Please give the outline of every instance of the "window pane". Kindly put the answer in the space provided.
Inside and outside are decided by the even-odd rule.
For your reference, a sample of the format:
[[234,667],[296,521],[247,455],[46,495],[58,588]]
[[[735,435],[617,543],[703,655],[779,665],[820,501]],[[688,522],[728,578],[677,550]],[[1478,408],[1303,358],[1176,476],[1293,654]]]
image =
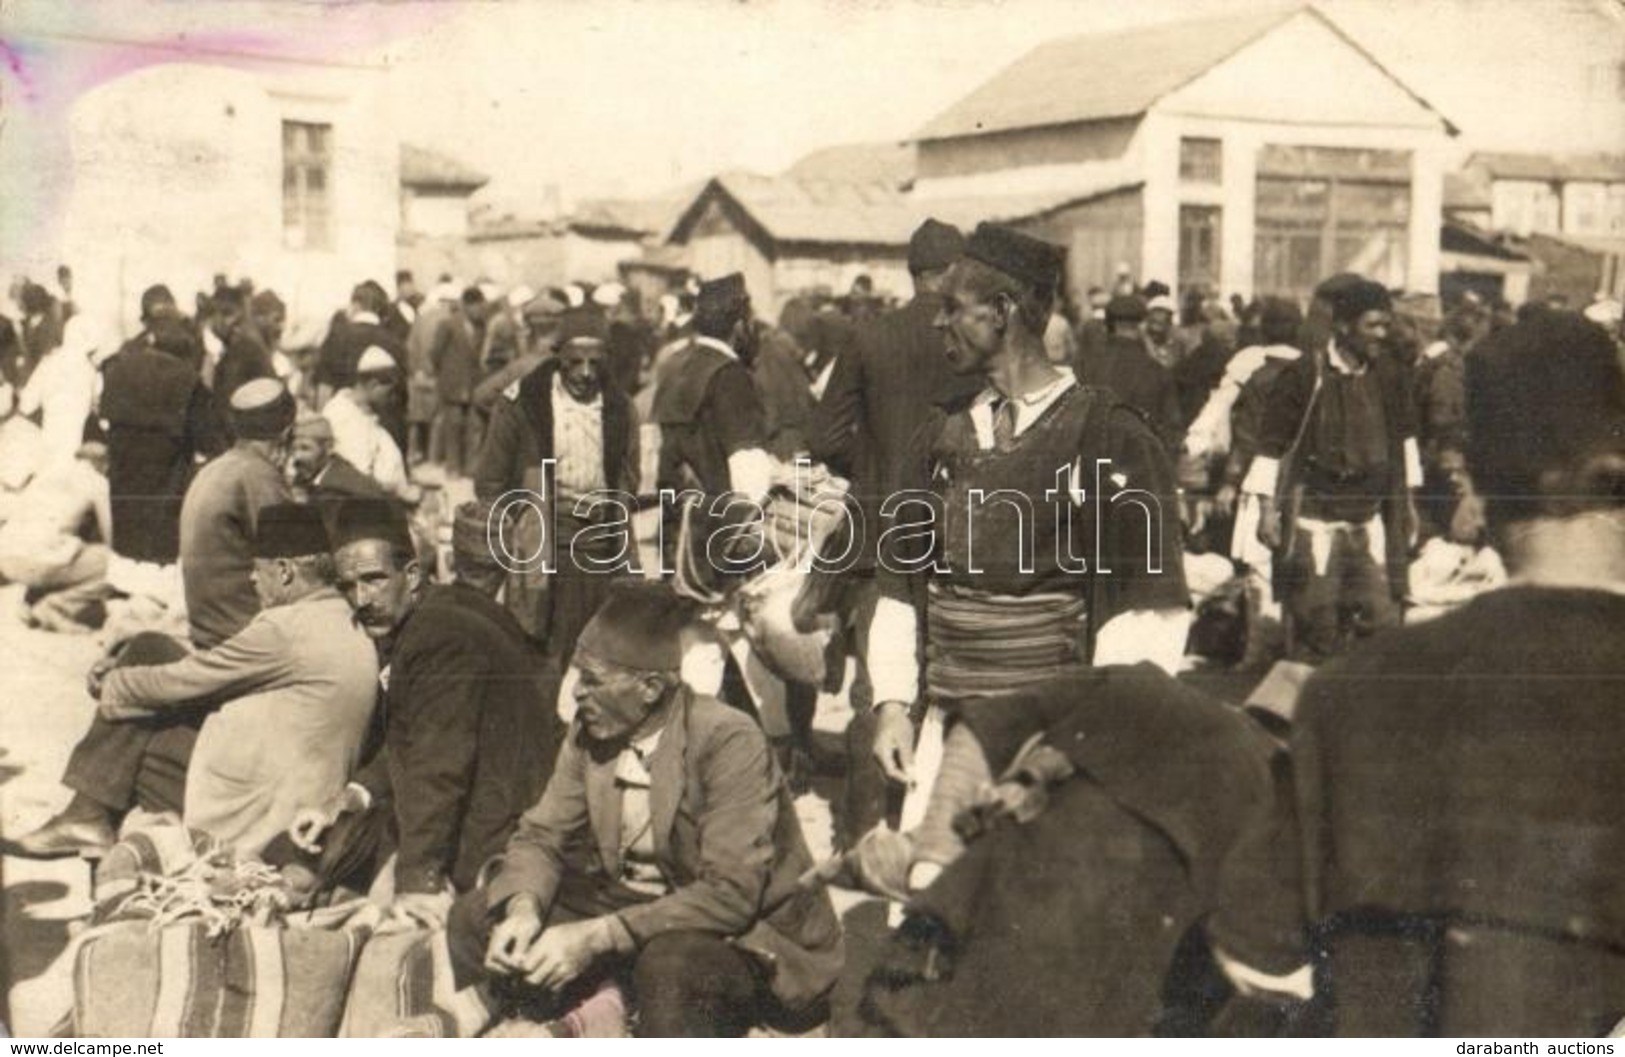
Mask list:
[[1187,182],[1200,183],[1220,183],[1222,179],[1222,145],[1219,139],[1186,137],[1180,140],[1180,179]]
[[1187,206],[1180,207],[1179,275],[1178,280],[1181,287],[1203,286],[1216,287],[1220,279],[1220,252],[1222,221],[1222,210],[1217,206]]

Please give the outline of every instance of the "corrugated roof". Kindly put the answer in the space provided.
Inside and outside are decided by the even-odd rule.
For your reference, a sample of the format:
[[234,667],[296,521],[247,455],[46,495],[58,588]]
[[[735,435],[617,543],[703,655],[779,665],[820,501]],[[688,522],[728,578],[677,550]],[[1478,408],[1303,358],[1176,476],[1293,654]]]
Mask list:
[[800,179],[837,179],[864,182],[882,182],[901,188],[913,180],[916,170],[916,148],[911,144],[886,141],[842,144],[826,147],[807,154],[787,169],[784,175]]
[[423,147],[402,143],[400,147],[400,181],[403,186],[474,191],[489,182],[489,176],[471,168],[451,156]]
[[685,242],[707,203],[720,195],[732,201],[767,238],[778,243],[904,248],[915,229],[929,216],[969,229],[982,220],[1012,222],[1032,218],[1111,191],[1133,186],[1135,182],[1111,177],[1089,186],[1042,194],[958,199],[923,199],[901,192],[885,182],[798,179],[793,177],[768,177],[746,173],[727,173],[714,178],[685,209],[672,228],[668,241]]
[[1111,33],[1072,36],[1041,44],[932,120],[914,136],[920,141],[1019,129],[1136,116],[1148,110],[1156,101],[1210,69],[1296,14],[1300,7],[1160,24]]
[[1564,180],[1609,182],[1625,181],[1625,155],[1601,153],[1546,154],[1508,152],[1480,152],[1471,156],[1467,166],[1480,169],[1493,178],[1519,180]]

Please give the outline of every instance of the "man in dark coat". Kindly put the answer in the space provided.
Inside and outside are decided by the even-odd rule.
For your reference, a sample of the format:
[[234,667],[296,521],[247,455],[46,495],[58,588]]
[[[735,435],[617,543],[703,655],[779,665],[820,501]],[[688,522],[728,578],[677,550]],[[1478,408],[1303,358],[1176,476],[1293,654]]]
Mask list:
[[1177,387],[1172,371],[1153,359],[1141,329],[1146,313],[1145,305],[1136,295],[1115,296],[1105,309],[1109,333],[1104,343],[1089,353],[1080,348],[1080,359],[1076,367],[1077,376],[1083,384],[1111,390],[1124,403],[1142,412],[1171,453],[1177,450],[1181,433],[1181,420]]
[[[1201,993],[1213,987],[1212,948],[1251,950],[1299,938],[1294,901],[1269,888],[1237,886],[1239,856],[1272,862],[1262,837],[1280,833],[1289,805],[1272,773],[1277,748],[1249,718],[1187,688],[1149,664],[1084,672],[1019,694],[968,701],[960,717],[999,784],[961,823],[975,839],[930,888],[912,897],[905,922],[867,983],[864,1014],[883,1031],[910,1036],[1134,1036],[1202,1030],[1215,1011]],[[873,851],[880,842],[907,840],[890,834],[869,838],[855,856],[860,881],[877,888],[900,888],[904,878]],[[1284,968],[1302,963],[1298,950],[1288,950]]]
[[[771,1017],[815,1011],[833,984],[843,961],[842,933],[827,894],[796,884],[811,863],[788,790],[761,731],[745,716],[682,685],[677,673],[688,610],[668,587],[643,583],[615,592],[582,634],[577,714],[546,790],[508,843],[495,878],[458,904],[448,934],[457,985],[492,1013],[502,999],[540,992],[561,1013],[605,977],[628,976],[637,996],[639,1034],[656,1037],[735,1036]],[[459,1018],[458,1026],[471,1034],[479,1020]]]
[[431,440],[432,457],[441,460],[449,474],[462,475],[472,467],[478,448],[478,424],[471,407],[475,385],[479,379],[480,336],[476,329],[480,313],[484,310],[485,298],[477,287],[468,287],[445,316],[438,321],[428,351],[428,361],[435,380],[438,408]]
[[335,861],[354,869],[380,864],[383,849],[396,844],[394,915],[432,927],[444,923],[454,893],[472,889],[481,866],[504,846],[522,812],[539,794],[558,746],[560,725],[553,709],[557,680],[507,612],[487,594],[464,582],[429,587],[422,576],[404,514],[381,500],[353,500],[339,509],[334,535],[338,587],[346,595],[362,628],[385,648],[385,717],[384,748],[337,800],[300,812],[291,831],[297,846],[317,851],[323,834],[343,815],[364,814],[360,825],[348,825]]
[[212,377],[216,406],[225,422],[230,420],[229,401],[238,387],[254,379],[276,379],[276,374],[270,348],[262,334],[249,315],[247,297],[239,287],[225,286],[215,292],[210,301],[209,327],[224,347]]
[[1310,927],[1335,1031],[1346,1035],[1599,1036],[1614,1030],[1625,1014],[1625,912],[1616,866],[1625,850],[1625,826],[1619,813],[1625,765],[1625,514],[1620,483],[1625,460],[1625,376],[1604,332],[1571,313],[1543,313],[1486,337],[1467,361],[1468,460],[1488,502],[1490,529],[1518,585],[1487,593],[1446,616],[1373,639],[1319,671],[1305,687],[1296,715],[1292,747]]
[[[963,252],[964,236],[954,226],[930,219],[912,234],[907,257],[915,295],[907,304],[855,325],[850,346],[837,356],[830,379],[813,419],[811,455],[850,480],[862,511],[867,547],[851,578],[846,607],[854,616],[853,632],[862,660],[875,604],[872,550],[881,529],[881,502],[902,488],[910,445],[938,406],[964,402],[983,387],[977,378],[955,374],[949,369],[942,336],[934,325],[942,304],[941,290],[949,268]],[[843,835],[853,841],[880,821],[886,806],[886,784],[872,753],[875,723],[866,671],[855,690],[854,718],[847,731],[848,770]]]
[[1407,586],[1407,552],[1417,524],[1412,491],[1422,483],[1408,371],[1391,356],[1382,353],[1391,317],[1389,294],[1380,284],[1349,274],[1328,279],[1316,292],[1331,310],[1332,336],[1284,370],[1271,392],[1257,454],[1242,489],[1260,500],[1259,539],[1275,553],[1274,570],[1295,659],[1316,663],[1342,652],[1352,640],[1398,624]]
[[[547,538],[557,573],[514,571],[506,600],[521,625],[564,668],[579,634],[601,603],[611,583],[632,570],[635,553],[627,508],[639,491],[639,427],[632,401],[611,380],[606,364],[606,330],[601,317],[578,309],[564,314],[555,357],[507,387],[494,405],[489,431],[474,472],[476,497],[493,505],[508,493],[522,489],[548,512]],[[541,509],[525,504],[515,505],[513,553],[529,556],[539,544]],[[578,516],[577,501],[594,493],[618,492],[619,502],[599,502]],[[542,473],[551,459],[551,480]]]
[[[320,348],[315,373],[317,408],[323,408],[335,392],[355,386],[357,365],[362,354],[370,347],[381,348],[393,357],[402,380],[409,374],[406,342],[387,321],[391,308],[387,293],[376,281],[367,280],[353,288],[347,313],[333,322]],[[395,386],[386,405],[375,409],[379,422],[404,455],[406,451],[406,389],[404,384]]]
[[178,317],[156,316],[147,323],[144,340],[132,341],[104,365],[98,416],[106,429],[114,562],[110,574],[118,587],[118,560],[139,565],[174,566],[179,556],[181,506],[200,454],[214,454],[220,439],[209,393],[193,366],[201,353],[192,329]]

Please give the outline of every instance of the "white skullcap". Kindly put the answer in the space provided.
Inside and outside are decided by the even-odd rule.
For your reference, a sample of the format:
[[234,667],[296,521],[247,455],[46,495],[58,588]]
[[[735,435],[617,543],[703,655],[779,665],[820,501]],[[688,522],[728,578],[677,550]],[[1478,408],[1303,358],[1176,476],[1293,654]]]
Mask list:
[[511,289],[506,296],[507,303],[514,308],[520,308],[536,297],[535,291],[529,286],[522,284]]
[[625,289],[620,283],[610,282],[597,286],[592,294],[594,303],[603,307],[613,307],[619,304],[625,294]]
[[1176,311],[1175,304],[1170,296],[1166,295],[1160,295],[1151,299],[1147,304],[1146,309],[1147,313],[1159,310],[1164,310],[1173,315]]
[[364,350],[357,362],[356,371],[357,375],[393,372],[398,366],[393,356],[387,350],[375,345]]
[[572,283],[565,286],[563,290],[570,307],[574,308],[581,307],[585,302],[585,293],[580,285]]

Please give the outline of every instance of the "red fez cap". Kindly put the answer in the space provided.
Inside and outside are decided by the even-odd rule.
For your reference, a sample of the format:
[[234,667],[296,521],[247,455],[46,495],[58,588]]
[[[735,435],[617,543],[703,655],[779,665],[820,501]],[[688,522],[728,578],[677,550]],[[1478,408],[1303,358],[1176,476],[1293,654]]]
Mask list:
[[925,221],[913,234],[910,239],[907,258],[909,271],[916,275],[945,269],[964,254],[965,240],[961,231],[955,226],[930,218]]
[[604,343],[607,339],[607,323],[602,313],[590,308],[582,307],[568,310],[560,316],[559,327],[555,340],[555,348],[561,348],[576,341]]
[[691,619],[690,605],[667,585],[651,582],[632,582],[615,588],[580,635],[576,649],[604,662],[639,671],[674,671],[680,669],[682,654],[681,633]]
[[256,557],[262,559],[293,558],[330,553],[330,543],[319,509],[309,504],[290,503],[273,504],[261,509],[257,518],[254,551]]
[[1131,294],[1121,294],[1113,297],[1108,303],[1105,310],[1107,320],[1111,322],[1140,322],[1146,319],[1148,312],[1146,304],[1139,296]]
[[339,505],[334,521],[331,544],[333,551],[362,540],[376,540],[388,543],[404,554],[415,554],[415,547],[405,515],[396,504],[386,499],[374,498],[352,498]]
[[1032,237],[1005,226],[984,222],[977,227],[965,245],[965,256],[979,261],[1021,283],[1032,291],[1053,297],[1062,276],[1066,255],[1062,247]]
[[1368,311],[1390,311],[1391,300],[1387,289],[1380,284],[1352,273],[1340,273],[1323,282],[1315,291],[1315,296],[1325,301],[1331,309],[1333,320],[1337,322],[1355,322]]
[[697,297],[697,309],[704,313],[721,315],[737,309],[748,299],[748,291],[742,274],[737,272],[701,283]]

